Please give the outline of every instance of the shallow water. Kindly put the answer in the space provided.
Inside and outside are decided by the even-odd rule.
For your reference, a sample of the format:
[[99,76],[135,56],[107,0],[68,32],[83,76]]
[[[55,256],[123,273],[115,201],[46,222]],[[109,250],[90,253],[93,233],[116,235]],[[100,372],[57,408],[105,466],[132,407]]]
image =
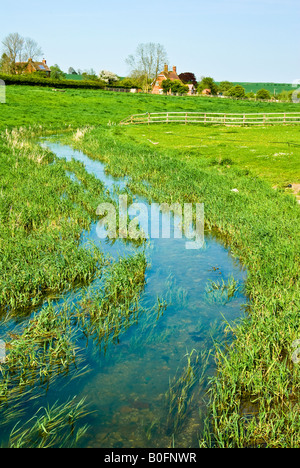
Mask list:
[[[120,338],[117,343],[110,343],[105,350],[92,340],[82,344],[84,363],[89,365],[90,373],[69,383],[67,378],[60,377],[55,388],[50,390],[44,401],[64,400],[75,395],[87,398],[86,402],[93,412],[88,418],[90,428],[79,446],[112,448],[125,447],[197,447],[203,417],[199,412],[205,413],[207,398],[205,394],[209,378],[215,374],[215,362],[207,354],[214,344],[225,341],[224,320],[230,323],[244,316],[242,307],[247,301],[242,289],[247,273],[213,233],[205,233],[205,246],[200,250],[189,250],[185,248],[186,239],[151,239],[147,244],[146,251],[148,262],[146,273],[146,283],[141,302],[146,311]],[[173,418],[168,418],[169,413],[166,396],[170,383],[180,377],[187,364],[189,355],[193,360],[200,355],[196,366],[198,381],[205,369],[201,384],[196,383],[189,394],[190,402],[185,408],[185,417],[176,425]],[[115,185],[122,188],[126,185],[126,179],[118,180],[106,174],[104,165],[69,147],[47,141],[43,144],[59,157],[74,158],[83,162],[87,170],[103,181],[110,192]],[[96,222],[89,231],[82,234],[82,246],[91,240],[112,256],[127,255],[140,248],[119,240],[113,243],[99,239]],[[232,275],[240,287],[229,300],[211,296],[206,290],[211,281],[226,282]],[[168,305],[164,313],[159,316],[152,309],[159,297],[167,301]],[[58,305],[67,300],[76,302],[80,290],[57,298]],[[137,201],[147,202],[137,196]],[[91,287],[98,287],[96,282]]]

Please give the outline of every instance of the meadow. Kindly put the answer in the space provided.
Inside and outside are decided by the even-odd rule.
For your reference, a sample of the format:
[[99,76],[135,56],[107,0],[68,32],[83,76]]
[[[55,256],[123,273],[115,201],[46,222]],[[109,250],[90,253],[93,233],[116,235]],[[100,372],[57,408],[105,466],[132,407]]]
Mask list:
[[54,91],[50,88],[44,88],[25,86],[12,86],[6,86],[7,103],[0,110],[0,129],[28,126],[36,126],[41,125],[49,129],[60,131],[70,126],[75,127],[81,127],[87,125],[106,125],[110,123],[118,123],[129,115],[148,112],[183,111],[242,113],[269,112],[297,112],[299,107],[292,103],[272,103],[241,101],[233,101],[228,99],[183,97],[171,96],[156,96],[141,94],[122,93],[90,90],[69,90]]
[[291,126],[285,126],[258,128],[251,128],[247,127],[233,128],[222,126],[217,127],[194,125],[170,125],[140,126],[129,126],[123,133],[124,140],[143,144],[150,148],[154,146],[164,150],[175,150],[177,156],[195,161],[197,160],[199,165],[216,165],[241,167],[266,180],[274,186],[285,188],[291,184],[300,184],[299,164],[300,154],[300,128]]
[[[61,140],[104,162],[108,172],[117,177],[129,176],[129,190],[146,197],[149,201],[190,203],[205,202],[206,229],[218,231],[234,255],[247,269],[247,293],[251,301],[246,318],[230,332],[236,337],[228,348],[217,346],[214,352],[219,371],[211,382],[210,414],[199,444],[204,447],[299,447],[299,366],[292,361],[293,342],[299,338],[300,283],[299,278],[300,228],[299,207],[295,196],[287,186],[300,183],[299,158],[299,127],[237,128],[172,125],[145,127],[119,127],[118,122],[132,113],[175,111],[248,112],[298,112],[299,105],[240,101],[222,99],[136,95],[87,90],[67,90],[61,93],[39,88],[8,86],[7,91],[7,104],[0,106],[0,146],[1,196],[0,201],[1,289],[0,293],[2,317],[30,315],[46,296],[90,282],[96,276],[107,275],[107,292],[104,297],[86,298],[91,314],[87,317],[85,304],[77,317],[61,316],[61,322],[54,317],[51,305],[40,318],[34,318],[11,345],[18,353],[12,353],[6,369],[2,365],[2,411],[8,413],[3,401],[15,397],[16,389],[7,395],[7,388],[17,388],[25,378],[15,370],[22,365],[22,350],[29,346],[37,375],[49,363],[49,374],[57,357],[67,366],[72,363],[73,349],[70,345],[69,320],[73,320],[102,337],[103,326],[97,319],[97,310],[106,311],[108,336],[121,326],[116,311],[129,323],[143,285],[145,268],[145,258],[131,258],[132,268],[111,264],[99,249],[83,250],[79,244],[80,233],[94,220],[98,202],[110,200],[101,183],[86,173],[82,164],[56,159],[53,154],[37,145],[36,140],[44,135],[59,134]],[[25,429],[19,434],[12,433],[10,445],[20,444],[31,431]],[[56,322],[59,332],[53,327],[54,336],[48,335],[50,324]],[[53,407],[60,417],[63,413],[62,407]],[[32,430],[35,438],[39,430],[36,425]],[[30,370],[33,364],[30,360],[24,368]],[[74,409],[74,414],[81,413],[80,406]],[[74,174],[73,181],[65,172]]]

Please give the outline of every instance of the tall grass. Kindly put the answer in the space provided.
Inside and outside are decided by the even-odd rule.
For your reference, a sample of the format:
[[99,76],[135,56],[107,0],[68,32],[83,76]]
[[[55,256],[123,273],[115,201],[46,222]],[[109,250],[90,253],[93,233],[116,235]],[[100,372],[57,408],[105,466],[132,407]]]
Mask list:
[[[107,199],[102,183],[92,176],[86,173],[83,166],[79,163],[55,159],[52,154],[29,142],[24,131],[3,134],[0,150],[2,155],[0,163],[0,228],[1,250],[0,309],[12,311],[38,305],[45,295],[67,289],[80,282],[86,283],[92,280],[103,262],[103,256],[100,250],[96,248],[88,250],[80,247],[80,237],[83,230],[88,230],[92,220],[96,220],[96,210],[98,203]],[[77,176],[75,181],[66,175],[66,170]]]
[[[86,172],[84,165],[74,160],[70,162],[58,159],[52,154],[29,141],[31,130],[23,129],[2,134],[0,171],[1,175],[0,210],[1,221],[0,230],[1,253],[0,306],[3,316],[8,320],[23,313],[32,314],[33,308],[37,309],[33,316],[15,329],[10,326],[6,336],[2,336],[6,344],[6,357],[0,368],[0,402],[1,426],[10,427],[15,421],[19,421],[11,432],[8,447],[49,447],[76,444],[86,430],[85,426],[75,431],[75,422],[81,415],[81,403],[69,402],[57,404],[50,408],[40,408],[33,417],[25,421],[27,409],[34,408],[34,402],[57,384],[58,378],[74,379],[87,372],[82,344],[82,337],[91,337],[101,350],[118,340],[121,333],[137,322],[140,313],[145,311],[140,306],[139,301],[145,282],[146,259],[144,252],[114,261],[105,257],[100,248],[81,246],[80,239],[83,230],[89,230],[92,221],[96,221],[96,207],[103,201],[109,201],[113,203],[100,181]],[[77,307],[68,303],[55,307],[49,302],[39,311],[37,307],[45,298],[57,293],[73,289],[78,285],[83,287]],[[88,287],[97,278],[98,288],[92,293]]]
[[79,420],[85,417],[88,413],[84,400],[77,401],[73,399],[61,405],[57,403],[50,407],[41,407],[35,414],[35,415],[23,424],[16,424],[10,434],[8,444],[8,448],[68,448],[76,447],[79,441],[85,434],[88,428],[87,425],[77,427]]
[[51,303],[35,314],[28,323],[8,332],[5,338],[6,346],[6,357],[0,368],[0,426],[10,427],[17,420],[17,424],[12,431],[9,442],[10,447],[30,447],[57,446],[62,447],[69,443],[71,435],[75,445],[86,430],[85,426],[75,434],[73,424],[78,417],[77,411],[82,405],[74,406],[74,416],[69,403],[63,403],[50,409],[40,409],[34,417],[24,422],[28,407],[30,409],[35,401],[57,385],[58,378],[66,378],[69,382],[89,372],[89,368],[86,363],[83,337],[91,338],[99,350],[106,350],[108,344],[117,342],[121,334],[134,324],[145,310],[139,306],[140,296],[144,287],[146,262],[144,253],[134,256],[107,263],[104,269],[102,287],[92,294],[88,290],[81,293],[78,304],[74,306],[73,302],[54,307]]
[[[214,435],[207,438],[218,446],[232,447],[239,446],[295,447],[300,441],[295,412],[299,411],[299,366],[292,362],[292,343],[299,338],[300,283],[299,278],[300,229],[299,210],[295,198],[272,188],[269,184],[243,168],[204,164],[206,159],[184,159],[174,151],[162,150],[126,140],[113,129],[96,129],[87,134],[76,146],[92,156],[105,162],[109,171],[116,176],[130,175],[130,188],[156,202],[205,202],[206,229],[217,228],[230,247],[232,254],[244,264],[248,272],[246,292],[251,300],[248,317],[233,330],[234,342],[225,348],[217,347],[216,354],[218,373],[211,383],[211,430]],[[255,410],[251,416],[245,417],[244,408],[255,404]],[[227,291],[227,298],[235,291],[235,284]],[[239,188],[239,193],[232,192],[232,188]],[[223,285],[218,285],[215,291],[220,291]],[[222,155],[226,158],[226,148]]]

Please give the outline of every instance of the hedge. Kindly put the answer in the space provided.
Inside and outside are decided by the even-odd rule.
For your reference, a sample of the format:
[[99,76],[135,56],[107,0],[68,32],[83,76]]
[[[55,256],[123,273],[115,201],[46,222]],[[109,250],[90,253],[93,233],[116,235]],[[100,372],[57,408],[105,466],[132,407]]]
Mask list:
[[69,80],[54,80],[50,78],[40,78],[35,76],[25,75],[8,75],[0,74],[0,80],[4,81],[6,85],[14,85],[37,86],[59,88],[71,88],[94,89],[105,89],[106,83],[102,82],[98,82]]

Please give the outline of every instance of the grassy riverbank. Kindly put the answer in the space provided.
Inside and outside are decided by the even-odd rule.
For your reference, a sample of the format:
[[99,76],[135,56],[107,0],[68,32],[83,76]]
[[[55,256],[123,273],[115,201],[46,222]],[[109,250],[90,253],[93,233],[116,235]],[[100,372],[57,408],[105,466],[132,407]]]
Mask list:
[[[83,344],[89,339],[101,350],[110,343],[117,341],[120,335],[136,322],[142,310],[139,305],[139,299],[145,283],[146,258],[142,251],[127,258],[113,259],[103,254],[102,249],[93,245],[81,245],[82,232],[89,230],[92,222],[96,220],[97,205],[102,202],[114,203],[97,178],[88,174],[81,163],[57,158],[49,150],[43,149],[28,139],[31,133],[24,130],[2,134],[0,168],[1,181],[0,210],[0,263],[1,267],[0,294],[1,355],[0,362],[0,443],[2,447],[19,448],[59,448],[76,446],[87,430],[87,425],[78,426],[80,420],[87,417],[89,410],[84,400],[75,397],[58,401],[56,395],[61,383],[72,382],[90,371]],[[99,281],[96,291],[88,289],[92,281]],[[73,303],[67,300],[69,294],[80,295]],[[59,306],[56,302],[62,295],[65,302]],[[55,396],[55,403],[50,408],[51,394]]]
[[[1,105],[0,128],[2,132],[0,146],[1,195],[0,200],[1,281],[0,296],[3,316],[9,311],[18,316],[30,307],[39,305],[44,297],[92,280],[106,264],[101,252],[81,249],[79,245],[80,234],[94,219],[98,203],[108,199],[100,182],[87,174],[82,165],[74,162],[58,161],[53,165],[53,155],[33,144],[31,139],[42,134],[75,130],[76,138],[66,133],[68,142],[106,163],[108,171],[117,177],[129,176],[131,190],[158,202],[205,202],[206,229],[217,228],[226,240],[233,253],[248,269],[247,292],[251,300],[249,314],[242,324],[231,330],[235,338],[229,349],[216,348],[218,372],[211,385],[211,415],[200,442],[203,446],[234,447],[299,447],[299,366],[292,361],[293,343],[299,337],[300,282],[299,277],[300,227],[299,208],[295,197],[285,185],[299,183],[299,129],[295,127],[238,129],[177,126],[125,129],[113,124],[133,113],[173,110],[225,112],[266,112],[299,111],[299,105],[243,102],[201,98],[131,95],[85,90],[68,90],[64,93],[55,93],[50,89],[11,86],[7,88],[7,104]],[[137,289],[132,289],[132,281],[128,283],[128,298],[121,297],[120,307],[126,315],[142,288],[145,265],[144,259],[131,263],[137,266]],[[107,311],[107,327],[114,335],[114,323],[119,328],[118,317],[114,315],[115,303],[98,296],[95,300],[95,317],[99,306]],[[130,278],[130,268],[120,271],[117,263],[112,270],[108,286]],[[84,313],[78,317],[96,333],[100,323],[91,321]],[[4,132],[19,127],[25,127],[21,132]],[[69,179],[65,171],[73,174],[75,179]],[[29,330],[35,332],[35,327],[29,325]]]
[[[216,355],[219,371],[212,383],[211,392],[212,397],[210,435],[205,434],[202,443],[206,446],[211,435],[214,444],[220,447],[266,446],[271,447],[298,447],[300,442],[298,429],[299,397],[299,366],[292,362],[293,342],[299,338],[299,257],[300,247],[299,232],[300,226],[299,209],[295,197],[271,186],[269,182],[257,177],[255,170],[246,169],[237,157],[235,162],[228,162],[226,146],[220,148],[220,155],[212,161],[211,152],[208,158],[204,148],[197,156],[170,148],[167,144],[161,149],[141,142],[134,130],[125,131],[117,127],[109,130],[96,129],[86,133],[82,140],[73,143],[94,158],[99,158],[107,164],[107,169],[115,176],[128,175],[131,179],[130,188],[157,202],[204,202],[206,225],[208,229],[215,227],[225,236],[233,253],[248,269],[247,292],[252,302],[247,319],[233,331],[235,338],[233,345],[227,350],[217,348]],[[271,165],[263,171],[271,173]],[[151,134],[155,141],[159,141],[156,135]],[[223,131],[217,128],[218,137]],[[231,192],[235,187],[239,192]]]

